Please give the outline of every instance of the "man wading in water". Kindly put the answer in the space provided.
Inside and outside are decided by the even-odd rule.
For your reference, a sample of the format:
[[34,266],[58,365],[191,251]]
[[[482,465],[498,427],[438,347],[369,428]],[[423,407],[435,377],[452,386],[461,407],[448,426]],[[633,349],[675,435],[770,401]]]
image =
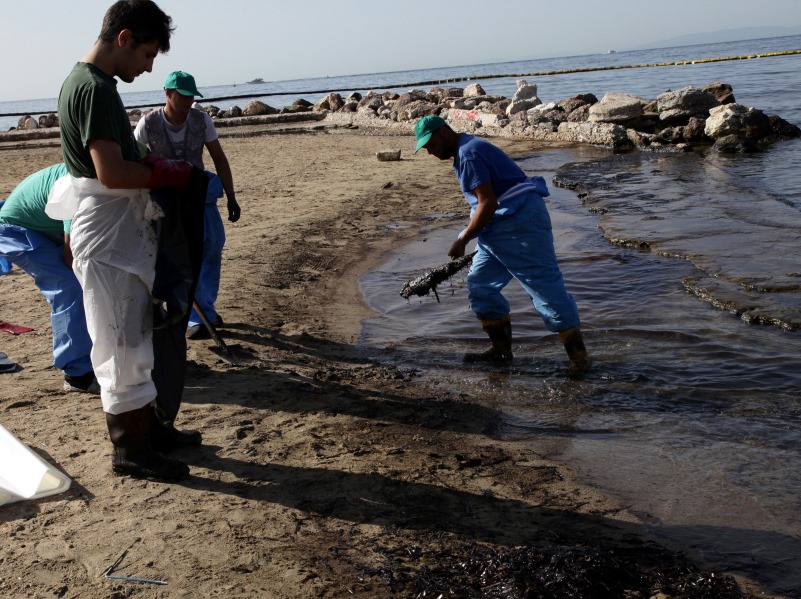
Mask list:
[[462,191],[471,209],[471,218],[467,228],[461,233],[448,252],[451,258],[463,257],[467,242],[477,237],[477,249],[466,281],[471,308],[480,321],[491,342],[491,347],[483,353],[465,355],[465,361],[484,361],[492,363],[507,363],[513,359],[510,305],[501,292],[513,277],[517,279],[529,295],[534,306],[548,329],[559,334],[569,357],[571,373],[578,374],[586,372],[590,364],[579,327],[580,321],[576,303],[566,290],[555,254],[550,218],[543,198],[549,195],[544,179],[540,177],[528,178],[514,161],[501,150],[488,142],[465,133],[456,134],[440,116],[429,115],[415,124],[416,152],[424,148],[432,155],[442,160],[452,160],[454,170]]

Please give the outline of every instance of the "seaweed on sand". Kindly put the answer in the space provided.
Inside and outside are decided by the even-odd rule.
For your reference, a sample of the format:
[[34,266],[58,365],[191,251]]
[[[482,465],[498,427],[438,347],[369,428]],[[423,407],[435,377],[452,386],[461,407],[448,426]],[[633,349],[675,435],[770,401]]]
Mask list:
[[367,572],[385,583],[395,596],[413,599],[444,598],[479,599],[645,599],[656,597],[667,599],[742,599],[746,596],[733,578],[702,570],[682,557],[652,544],[634,547],[595,546],[586,544],[568,545],[501,547],[471,542],[436,551],[424,551],[419,548],[398,548],[383,567]]
[[404,299],[408,299],[412,295],[423,296],[433,292],[438,302],[440,301],[437,292],[436,287],[470,264],[476,252],[460,257],[440,266],[425,271],[422,275],[407,282],[403,287],[400,294]]

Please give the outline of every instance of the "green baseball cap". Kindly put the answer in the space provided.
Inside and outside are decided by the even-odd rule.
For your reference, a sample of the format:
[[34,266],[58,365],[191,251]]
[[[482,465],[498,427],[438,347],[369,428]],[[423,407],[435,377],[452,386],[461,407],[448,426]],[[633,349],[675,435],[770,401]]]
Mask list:
[[433,133],[446,124],[445,120],[436,115],[428,115],[419,120],[415,125],[414,130],[417,143],[415,153],[416,153],[428,143]]
[[204,97],[197,89],[195,81],[193,76],[183,71],[174,71],[168,75],[167,79],[164,86],[165,89],[172,89],[185,96],[195,96]]

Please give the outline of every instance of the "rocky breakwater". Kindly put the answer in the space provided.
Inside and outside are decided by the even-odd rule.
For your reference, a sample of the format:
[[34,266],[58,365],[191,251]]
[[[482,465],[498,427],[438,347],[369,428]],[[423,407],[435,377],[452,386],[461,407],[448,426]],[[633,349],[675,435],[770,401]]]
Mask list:
[[583,94],[544,104],[537,95],[537,86],[520,79],[513,97],[487,95],[478,83],[464,87],[433,88],[428,91],[412,90],[403,94],[370,92],[363,96],[355,92],[345,99],[335,92],[323,97],[307,110],[330,112],[329,121],[345,121],[353,125],[378,125],[381,121],[409,123],[429,114],[440,114],[456,131],[479,132],[488,136],[505,136],[545,140],[586,143],[621,149],[636,149],[656,151],[686,151],[693,144],[711,144],[716,152],[744,152],[757,151],[774,142],[801,136],[801,129],[778,116],[766,114],[758,109],[736,104],[731,85],[718,82],[699,88],[691,86],[675,91],[666,91],[653,100],[617,92],[608,92],[599,100],[592,94]]
[[[395,128],[411,133],[413,123],[424,115],[437,114],[445,118],[454,130],[484,135],[591,144],[619,149],[635,149],[666,152],[687,151],[695,144],[710,144],[715,152],[754,152],[778,141],[801,137],[801,129],[778,116],[736,103],[731,85],[718,82],[700,88],[689,86],[676,91],[668,90],[653,100],[615,91],[608,92],[599,100],[594,94],[583,94],[543,104],[534,85],[519,79],[513,98],[487,94],[478,82],[462,87],[434,87],[427,91],[414,89],[404,93],[370,91],[364,95],[355,92],[343,98],[339,93],[330,93],[313,103],[301,98],[280,109],[253,99],[242,108],[234,105],[225,110],[213,105],[199,107],[210,114],[218,127],[324,120],[333,125]],[[58,138],[58,120],[55,114],[41,116],[38,121],[28,116],[21,118],[17,130],[0,134],[0,141]],[[130,110],[132,126],[148,111]]]

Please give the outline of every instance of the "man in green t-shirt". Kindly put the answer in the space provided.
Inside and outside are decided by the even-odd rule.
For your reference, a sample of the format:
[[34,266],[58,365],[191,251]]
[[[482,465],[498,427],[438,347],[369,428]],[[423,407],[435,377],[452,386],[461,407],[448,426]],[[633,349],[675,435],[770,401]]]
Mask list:
[[182,432],[170,427],[165,431],[154,420],[152,404],[158,395],[151,374],[154,367],[152,286],[154,281],[157,240],[155,222],[162,212],[151,200],[149,190],[167,187],[184,189],[192,173],[192,166],[184,161],[160,159],[150,155],[140,161],[130,122],[116,87],[116,78],[129,83],[144,72],[150,72],[156,55],[169,51],[172,21],[153,1],[149,0],[119,0],[107,10],[98,40],[64,81],[58,103],[63,158],[71,176],[71,193],[78,196],[72,218],[71,240],[73,268],[83,288],[88,329],[93,340],[92,361],[101,390],[101,398],[111,440],[113,444],[112,468],[115,473],[170,481],[185,476],[190,469],[182,462],[167,458],[152,447],[157,441],[160,449],[200,444],[201,436],[197,431]]
[[86,325],[81,287],[71,268],[72,261],[69,244],[70,222],[52,219],[44,212],[48,195],[56,180],[68,174],[65,164],[57,164],[38,171],[23,180],[0,206],[0,255],[30,275],[50,306],[54,366],[64,372],[64,390],[70,392],[101,393],[93,372],[90,357],[92,345]]

